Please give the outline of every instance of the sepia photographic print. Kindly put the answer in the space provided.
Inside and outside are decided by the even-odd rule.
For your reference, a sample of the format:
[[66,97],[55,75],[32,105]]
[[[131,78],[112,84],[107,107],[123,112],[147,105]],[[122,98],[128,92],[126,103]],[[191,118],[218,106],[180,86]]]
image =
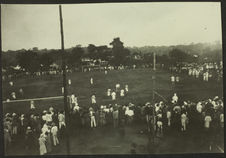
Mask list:
[[224,153],[224,119],[222,37],[221,2],[149,2],[137,3],[127,2],[125,3],[99,3],[65,4],[1,4],[1,28],[2,38],[1,67],[3,120],[4,152],[4,156],[47,155],[77,155],[164,154],[205,153]]

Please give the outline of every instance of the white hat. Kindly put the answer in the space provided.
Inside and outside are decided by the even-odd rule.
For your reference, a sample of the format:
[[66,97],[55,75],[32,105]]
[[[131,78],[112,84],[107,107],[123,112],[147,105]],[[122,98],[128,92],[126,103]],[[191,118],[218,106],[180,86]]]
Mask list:
[[26,128],[29,130],[32,128],[29,126]]
[[16,116],[16,113],[13,113],[12,116]]

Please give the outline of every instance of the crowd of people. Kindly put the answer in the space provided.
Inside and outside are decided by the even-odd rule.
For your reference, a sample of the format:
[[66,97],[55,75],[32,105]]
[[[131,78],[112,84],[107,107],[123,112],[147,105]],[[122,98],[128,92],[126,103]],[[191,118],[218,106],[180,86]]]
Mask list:
[[[136,105],[132,103],[128,103],[127,105],[112,104],[104,105],[98,105],[97,103],[93,103],[89,106],[80,106],[75,102],[72,103],[70,114],[70,128],[77,129],[94,129],[98,127],[108,126],[112,126],[112,128],[124,128],[122,127],[133,125],[133,123],[146,123],[147,131],[152,132],[154,128],[154,134],[159,137],[162,137],[167,130],[171,129],[176,130],[181,132],[185,132],[190,129],[197,128],[203,129],[207,133],[211,135],[213,131],[218,132],[223,130],[224,126],[224,113],[223,109],[224,107],[222,99],[217,96],[211,99],[194,103],[190,101],[181,101],[175,92],[170,102],[165,102],[161,101],[157,103],[152,103],[148,102],[144,104]],[[64,140],[63,132],[66,126],[64,111],[59,112],[51,106],[48,110],[44,110],[43,113],[37,113],[36,107],[31,105],[30,113],[26,114],[7,113],[4,118],[4,129],[5,145],[6,151],[17,139],[17,137],[23,138],[24,144],[24,148],[29,151],[38,141],[39,145],[39,151],[40,155],[51,153],[52,149],[60,143],[59,135]]]
[[211,80],[217,81],[221,81],[223,77],[223,62],[221,61],[218,65],[215,61],[215,63],[210,63],[198,64],[196,63],[184,65],[180,70],[179,67],[171,67],[170,69],[175,72],[180,73],[184,71],[188,74],[187,75],[198,79],[202,79],[203,81],[207,82]]
[[[192,131],[189,129],[199,129],[204,131],[209,136],[213,136],[213,134],[224,130],[224,106],[223,99],[217,96],[213,98],[201,101],[195,103],[187,100],[181,100],[175,92],[170,101],[151,102],[136,104],[130,102],[122,105],[117,103],[117,96],[123,97],[129,94],[128,84],[123,86],[117,83],[114,88],[107,89],[106,94],[107,97],[111,98],[112,102],[111,104],[104,104],[100,105],[95,95],[91,96],[89,105],[79,105],[78,99],[73,93],[70,97],[69,102],[70,106],[69,125],[65,122],[65,112],[52,107],[40,113],[38,107],[36,107],[34,101],[30,102],[30,112],[25,114],[13,113],[7,113],[4,117],[4,140],[6,153],[11,146],[19,141],[23,141],[24,149],[29,152],[32,148],[36,148],[41,156],[43,155],[51,153],[55,147],[61,143],[61,140],[65,140],[65,127],[72,128],[72,130],[85,129],[93,129],[106,126],[114,128],[123,128],[126,126],[132,126],[133,124],[142,123],[146,124],[147,131],[158,137],[163,137],[167,131],[172,130],[180,132],[185,132]],[[176,76],[172,81],[179,82],[179,77]],[[94,83],[94,80],[91,76],[90,81],[91,87]],[[23,89],[20,89],[18,94],[23,95]],[[16,99],[15,94],[12,94],[11,98]],[[13,86],[14,82],[10,82],[9,85]],[[71,85],[71,81],[70,79],[68,84]]]

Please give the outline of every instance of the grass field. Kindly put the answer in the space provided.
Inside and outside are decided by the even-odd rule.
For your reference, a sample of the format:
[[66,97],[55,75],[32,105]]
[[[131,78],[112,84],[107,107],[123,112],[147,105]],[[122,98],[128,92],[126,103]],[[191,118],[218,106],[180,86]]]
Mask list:
[[[116,83],[120,83],[123,88],[127,83],[129,87],[129,94],[123,98],[118,97],[115,103],[122,104],[127,104],[131,102],[135,104],[143,104],[148,101],[152,101],[152,81],[153,71],[150,69],[137,69],[135,70],[131,70],[109,71],[107,75],[102,72],[88,72],[84,73],[80,72],[75,72],[71,74],[67,74],[68,79],[72,81],[69,91],[75,93],[78,97],[79,106],[88,106],[92,103],[90,98],[92,94],[96,95],[98,105],[113,103],[110,98],[105,95],[108,88],[114,89]],[[108,126],[101,128],[97,127],[95,130],[79,129],[76,131],[79,133],[71,133],[70,138],[70,146],[71,154],[79,155],[86,154],[130,154],[131,143],[135,142],[138,145],[137,150],[137,154],[148,154],[147,144],[148,144],[147,134],[141,134],[140,131],[145,131],[147,126],[143,123],[135,124],[135,123],[131,126],[126,126],[125,131],[126,135],[122,138],[119,133],[120,129],[116,129],[110,126]],[[171,73],[161,70],[156,70],[156,91],[167,99],[171,98],[174,92],[178,93],[179,98],[196,101],[214,97],[215,95],[222,96],[223,90],[223,83],[210,82],[206,83],[199,79],[192,78],[185,75],[180,75],[181,80],[180,83],[172,87],[170,80]],[[13,89],[10,89],[8,85],[8,81],[3,82],[3,98],[7,98],[9,91],[13,91],[18,92],[19,88],[23,88],[25,94],[24,99],[46,97],[61,96],[62,76],[56,75],[54,76],[25,77],[14,80],[15,85]],[[160,141],[159,146],[156,146],[154,153],[162,154],[163,153],[190,153],[195,151],[203,153],[209,152],[207,151],[209,150],[200,148],[194,142],[190,135],[186,136],[177,136],[175,136],[180,139],[170,136]],[[26,113],[30,107],[30,102],[16,102],[14,103],[7,103],[3,104],[3,113],[9,112]],[[56,99],[54,100],[47,100],[35,101],[37,110],[41,112],[42,110],[47,109],[51,106],[59,109],[63,109],[63,99]],[[8,154],[11,155],[22,155],[30,154],[35,155],[39,154],[37,151],[30,153],[24,150],[23,145],[15,145]],[[57,155],[66,154],[66,148],[65,140],[60,140],[60,146],[57,147],[52,154]],[[93,77],[94,81],[94,85],[90,86],[90,77]],[[155,96],[156,101],[158,101],[162,98]],[[23,143],[22,139],[19,143]],[[194,145],[194,149],[190,147]],[[176,148],[173,147],[177,144]],[[215,150],[213,151],[220,152]]]
[[[107,75],[102,72],[76,72],[67,74],[67,78],[73,82],[69,88],[69,93],[75,93],[78,97],[78,102],[80,106],[89,106],[91,103],[91,95],[95,93],[97,102],[99,105],[112,103],[111,98],[106,96],[107,88],[114,89],[116,83],[119,83],[123,89],[126,83],[129,87],[129,94],[123,98],[118,97],[115,103],[122,104],[127,104],[131,102],[135,104],[143,104],[148,101],[152,101],[152,88],[153,86],[152,81],[153,71],[150,69],[137,69],[131,70],[109,71]],[[189,77],[185,75],[179,77],[181,78],[180,83],[173,88],[170,81],[170,73],[162,70],[156,70],[156,91],[167,99],[168,99],[172,96],[174,92],[177,92],[179,97],[184,98],[186,100],[190,99],[195,101],[203,99],[207,99],[216,95],[222,96],[223,90],[223,83],[210,82],[206,83],[200,80]],[[26,77],[14,80],[14,88],[9,88],[8,81],[4,81],[2,85],[3,97],[5,101],[10,91],[18,92],[20,87],[24,89],[24,99],[58,96],[62,95],[61,89],[62,85],[62,76],[58,75],[53,76]],[[29,110],[30,104],[29,102],[18,102],[16,103],[5,103],[3,107],[3,113],[12,112],[23,113]],[[56,100],[51,100],[35,101],[37,109],[41,111],[50,107],[50,105],[59,109],[63,109],[63,99],[58,99]],[[94,85],[90,85],[90,77],[93,77],[94,81]],[[158,101],[161,98],[156,97]]]

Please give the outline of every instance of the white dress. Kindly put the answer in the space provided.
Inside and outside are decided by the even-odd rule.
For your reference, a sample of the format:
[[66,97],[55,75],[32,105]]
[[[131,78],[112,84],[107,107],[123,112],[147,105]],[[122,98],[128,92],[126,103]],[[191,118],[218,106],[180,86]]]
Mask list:
[[47,153],[46,145],[45,144],[46,140],[43,136],[39,138],[40,151],[40,155],[43,155]]

